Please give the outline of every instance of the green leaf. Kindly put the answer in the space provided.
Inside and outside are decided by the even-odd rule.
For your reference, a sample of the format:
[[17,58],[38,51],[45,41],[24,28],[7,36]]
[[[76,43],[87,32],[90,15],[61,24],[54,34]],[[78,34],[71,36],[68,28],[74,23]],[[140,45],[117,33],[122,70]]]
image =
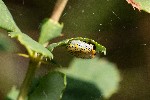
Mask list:
[[143,10],[149,13],[150,13],[150,0],[143,0],[145,1],[141,0],[128,0],[126,1],[134,7],[132,8],[137,8],[139,10]]
[[29,53],[30,56],[34,56],[35,51],[36,52],[42,54],[42,56],[47,57],[49,57],[51,60],[53,57],[53,56],[51,52],[42,46],[42,45],[35,41],[31,38],[25,34],[22,33],[15,23],[9,11],[6,6],[2,0],[0,0],[0,13],[1,11],[0,16],[0,27],[7,30],[8,31],[10,31],[10,34],[8,34],[12,37],[17,37],[17,38],[20,42],[23,46],[24,45]]
[[59,46],[66,46],[68,44],[69,40],[70,39],[66,39],[66,40],[61,41],[57,43],[53,43],[49,45],[48,44],[48,48],[47,46],[48,50],[52,52],[54,48],[55,48]]
[[88,82],[83,81],[78,79],[70,78],[72,77],[67,77],[67,86],[64,93],[63,94],[62,100],[103,100],[103,98],[101,94],[101,92],[96,85],[92,84]]
[[46,19],[43,24],[41,28],[41,31],[39,39],[39,43],[43,44],[56,37],[61,36],[61,32],[63,27],[63,24],[60,25],[60,24],[50,19]]
[[49,57],[51,60],[53,57],[52,53],[45,48],[40,44],[35,41],[25,34],[22,33],[15,23],[9,11],[6,6],[2,0],[0,0],[0,13],[1,11],[0,16],[0,27],[7,30],[8,31],[10,31],[10,36],[13,37],[17,37],[17,38],[20,42],[21,44],[25,46],[31,57],[32,56],[33,56],[35,52],[42,54],[42,56]]
[[13,86],[11,90],[7,95],[6,99],[4,100],[17,100],[17,98],[19,94],[19,90],[17,90],[16,86]]
[[35,90],[34,89],[33,93],[30,94],[28,98],[30,99],[28,100],[60,100],[62,96],[62,94],[66,86],[66,77],[63,73],[57,72],[53,72],[49,73],[40,80],[39,84]]
[[42,45],[35,41],[27,35],[22,33],[16,32],[10,32],[10,35],[12,38],[15,37],[19,40],[21,44],[25,46],[27,50],[31,57],[32,56],[34,55],[34,52],[40,53],[41,54],[45,57],[49,57],[51,60],[53,58],[53,54],[47,49]]
[[95,45],[96,46],[96,50],[99,54],[99,52],[105,53],[103,54],[106,55],[106,48],[98,43],[91,39],[79,37],[75,38],[73,38],[64,40],[57,43],[53,43],[48,46],[47,48],[52,52],[55,47],[60,46],[65,46],[70,42],[68,41],[77,40],[85,41],[86,43],[90,43],[89,42]]
[[[95,84],[99,89],[104,97],[104,98],[108,98],[114,93],[118,90],[120,79],[120,75],[118,70],[115,65],[103,59],[94,58],[94,59],[87,60],[81,59],[74,59],[70,65],[69,69],[65,69],[61,71],[67,72],[65,73],[70,77],[83,81],[88,82],[92,84]],[[90,92],[90,87],[89,90]]]
[[0,28],[6,29],[8,31],[14,32],[19,31],[20,33],[20,30],[17,26],[13,19],[13,18],[8,9],[2,0],[0,0]]

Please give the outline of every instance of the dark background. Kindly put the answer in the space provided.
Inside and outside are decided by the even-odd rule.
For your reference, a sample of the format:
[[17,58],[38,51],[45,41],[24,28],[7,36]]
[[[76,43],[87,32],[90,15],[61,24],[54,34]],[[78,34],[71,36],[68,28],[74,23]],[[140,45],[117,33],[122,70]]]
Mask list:
[[[69,0],[65,10],[59,22],[64,22],[64,27],[63,32],[64,36],[52,40],[51,42],[56,42],[68,38],[77,37],[79,36],[91,38],[107,47],[107,55],[104,57],[112,62],[116,63],[120,71],[122,78],[119,91],[110,98],[110,100],[150,100],[150,70],[150,53],[149,55],[150,47],[150,14],[142,11],[140,13],[136,8],[135,10],[124,0]],[[8,7],[14,18],[14,19],[21,30],[26,33],[34,39],[37,40],[39,35],[39,26],[43,19],[50,16],[54,6],[56,0],[3,0]],[[19,87],[25,75],[28,59],[24,58],[8,52],[1,52],[0,55],[0,89],[1,97],[9,91],[12,85],[18,84]],[[67,67],[72,58],[64,49],[57,48],[54,53],[55,59],[63,66]],[[24,48],[20,44],[14,40],[17,44],[21,52],[26,52]]]

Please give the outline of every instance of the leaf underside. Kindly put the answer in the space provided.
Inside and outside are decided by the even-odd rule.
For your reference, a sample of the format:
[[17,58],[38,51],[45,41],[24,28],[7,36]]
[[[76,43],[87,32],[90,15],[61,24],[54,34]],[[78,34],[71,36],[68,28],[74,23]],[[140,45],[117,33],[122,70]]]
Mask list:
[[[120,79],[120,74],[118,70],[115,65],[111,63],[104,59],[102,59],[94,58],[89,60],[79,59],[74,59],[70,65],[68,69],[61,70],[67,74],[67,76],[71,77],[75,79],[81,80],[95,85],[100,91],[101,92],[103,97],[106,98],[108,98],[114,93],[118,90],[119,85],[121,78]],[[90,90],[89,88],[88,90]]]
[[105,56],[106,54],[106,48],[100,44],[91,39],[79,37],[75,38],[73,38],[64,40],[57,43],[53,43],[48,46],[47,48],[52,52],[55,47],[60,46],[65,46],[70,42],[68,41],[75,40],[79,40],[87,42],[85,43],[89,43],[89,42],[95,45],[96,46],[96,50],[99,54],[99,52],[104,53]]
[[65,74],[64,74],[60,72],[50,72],[50,73],[43,77],[40,81],[38,86],[36,86],[35,90],[29,95],[28,100],[60,100],[62,96],[62,94],[66,86],[66,78]]

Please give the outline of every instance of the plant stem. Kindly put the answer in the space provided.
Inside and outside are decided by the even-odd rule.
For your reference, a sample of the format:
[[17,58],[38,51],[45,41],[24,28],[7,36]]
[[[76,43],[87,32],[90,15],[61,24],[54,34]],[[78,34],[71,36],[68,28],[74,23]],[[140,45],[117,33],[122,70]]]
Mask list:
[[36,69],[39,68],[39,67],[41,63],[33,60],[32,58],[29,63],[28,69],[24,80],[21,86],[20,91],[18,97],[18,99],[16,100],[26,100],[27,98],[27,97],[29,90],[30,85],[35,74]]
[[56,4],[52,13],[51,18],[52,19],[57,22],[58,22],[63,11],[68,1],[69,0],[57,0]]
[[[31,58],[30,59],[30,60],[27,72],[24,80],[21,86],[19,94],[17,100],[26,100],[27,98],[27,97],[29,90],[30,85],[35,74],[36,69],[39,68],[40,64],[41,66],[41,62],[38,62]],[[56,4],[52,13],[51,18],[53,20],[56,22],[58,22],[63,11],[68,1],[69,0],[57,0]]]

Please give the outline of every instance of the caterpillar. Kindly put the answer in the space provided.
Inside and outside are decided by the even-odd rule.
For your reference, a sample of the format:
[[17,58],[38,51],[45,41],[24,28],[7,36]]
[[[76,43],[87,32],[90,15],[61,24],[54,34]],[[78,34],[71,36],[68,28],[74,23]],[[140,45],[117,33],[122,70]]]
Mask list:
[[96,54],[95,45],[91,44],[92,43],[87,43],[83,41],[79,40],[70,40],[66,46],[68,52],[73,55],[79,58],[89,59],[94,58]]

